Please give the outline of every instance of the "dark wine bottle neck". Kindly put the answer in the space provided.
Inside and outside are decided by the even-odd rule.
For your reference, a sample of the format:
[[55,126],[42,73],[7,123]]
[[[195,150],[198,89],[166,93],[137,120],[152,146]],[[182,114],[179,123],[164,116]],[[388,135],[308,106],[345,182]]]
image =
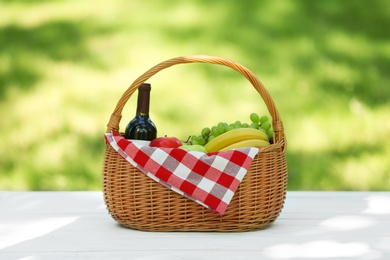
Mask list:
[[149,114],[150,93],[151,89],[150,84],[144,83],[138,89],[137,112],[136,110],[136,114],[138,115],[143,114]]

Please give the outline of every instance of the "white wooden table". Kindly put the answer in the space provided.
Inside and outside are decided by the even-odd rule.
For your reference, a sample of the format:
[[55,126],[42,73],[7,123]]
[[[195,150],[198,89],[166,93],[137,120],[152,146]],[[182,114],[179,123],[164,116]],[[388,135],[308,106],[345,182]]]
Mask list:
[[284,208],[281,215],[272,226],[264,230],[240,233],[158,233],[137,231],[121,227],[107,214],[101,192],[4,192],[0,194],[0,260],[17,259],[25,260],[46,259],[69,259],[73,260],[84,259],[172,259],[283,259],[390,259],[390,192],[288,192]]

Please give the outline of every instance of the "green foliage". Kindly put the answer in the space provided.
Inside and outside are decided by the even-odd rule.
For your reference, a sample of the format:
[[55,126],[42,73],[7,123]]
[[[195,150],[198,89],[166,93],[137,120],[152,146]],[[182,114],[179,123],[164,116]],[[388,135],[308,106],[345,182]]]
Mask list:
[[[103,136],[108,119],[121,95],[133,80],[155,64],[172,57],[195,54],[206,54],[228,58],[243,64],[254,72],[268,89],[276,104],[285,126],[288,143],[287,155],[289,174],[289,190],[390,190],[390,106],[388,102],[390,95],[390,53],[388,28],[390,5],[387,1],[313,1],[309,0],[285,1],[180,1],[176,0],[162,1],[90,1],[31,1],[21,0],[0,2],[0,126],[0,189],[21,190],[96,190],[101,188],[101,172],[104,150]],[[187,139],[189,134],[200,132],[202,127],[220,122],[248,121],[248,115],[254,111],[261,115],[267,113],[264,102],[243,76],[227,68],[206,64],[192,64],[175,66],[160,72],[149,80],[152,85],[151,115],[158,128],[159,136],[167,135]],[[135,114],[135,98],[131,97],[123,112],[121,130]]]

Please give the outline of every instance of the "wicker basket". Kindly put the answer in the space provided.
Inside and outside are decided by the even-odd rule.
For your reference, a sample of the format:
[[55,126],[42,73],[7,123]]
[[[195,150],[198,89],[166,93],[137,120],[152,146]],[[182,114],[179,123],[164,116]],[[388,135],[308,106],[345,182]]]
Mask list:
[[107,133],[113,131],[119,132],[119,125],[123,108],[130,97],[142,83],[158,72],[173,65],[196,62],[223,65],[236,70],[248,79],[261,96],[265,103],[273,120],[274,138],[273,144],[259,150],[253,161],[249,170],[241,183],[224,215],[219,215],[179,194],[165,187],[146,176],[120,156],[108,143],[106,149],[103,168],[103,188],[104,198],[108,211],[115,220],[122,225],[130,228],[147,231],[216,231],[231,232],[256,230],[267,227],[276,220],[280,213],[284,204],[287,186],[286,141],[281,119],[272,99],[266,89],[253,73],[243,66],[230,60],[214,57],[197,55],[174,58],[160,63],[147,71],[134,81],[121,97],[108,123]]

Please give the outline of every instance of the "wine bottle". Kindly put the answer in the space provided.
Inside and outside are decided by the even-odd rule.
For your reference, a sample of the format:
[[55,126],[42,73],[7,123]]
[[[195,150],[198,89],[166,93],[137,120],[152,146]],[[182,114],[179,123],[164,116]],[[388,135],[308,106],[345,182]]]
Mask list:
[[124,137],[127,139],[144,140],[150,141],[157,137],[157,131],[156,127],[152,121],[149,116],[149,111],[150,97],[151,85],[147,83],[143,83],[138,89],[138,93],[137,108],[135,117],[129,122],[126,128]]

